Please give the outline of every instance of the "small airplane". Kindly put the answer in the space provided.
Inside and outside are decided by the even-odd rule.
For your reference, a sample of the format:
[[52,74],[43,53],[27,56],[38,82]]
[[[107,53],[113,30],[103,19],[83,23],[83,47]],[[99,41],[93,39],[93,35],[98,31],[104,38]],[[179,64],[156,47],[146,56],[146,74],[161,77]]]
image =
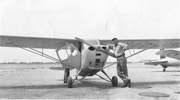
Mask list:
[[[80,81],[86,77],[96,75],[108,82],[111,82],[112,86],[117,86],[118,84],[118,78],[114,75],[111,79],[108,75],[104,70],[105,68],[109,67],[115,63],[110,64],[106,66],[106,62],[109,55],[110,56],[115,57],[113,53],[110,51],[106,45],[112,43],[111,39],[106,40],[92,39],[86,39],[86,40],[79,38],[75,37],[75,39],[68,39],[48,38],[28,37],[12,36],[8,36],[0,35],[0,46],[3,47],[18,47],[30,52],[34,53],[60,63],[65,70],[64,71],[64,83],[67,83],[67,88],[72,88],[75,81]],[[126,58],[128,58],[140,53],[146,50],[151,49],[159,49],[174,48],[178,48],[180,47],[179,43],[180,39],[142,39],[134,40],[136,39],[133,39],[129,40],[119,40],[119,42],[126,43],[128,46],[130,52],[130,49],[141,49],[140,51],[132,53],[132,54]],[[44,49],[54,49],[57,56],[56,58],[44,53]],[[76,68],[77,72],[74,79],[70,76],[70,70]],[[98,76],[98,72],[102,72],[108,79],[105,78],[99,75]],[[81,76],[80,80],[77,76]],[[36,49],[42,49],[41,51]]]
[[[160,55],[160,59],[158,60],[150,60],[143,62],[147,65],[156,65],[154,66],[160,65],[164,68],[163,71],[166,71],[166,68],[169,66],[175,66],[179,67],[180,65],[180,51],[172,50],[161,50],[159,51],[155,54]],[[169,58],[166,58],[167,57]]]

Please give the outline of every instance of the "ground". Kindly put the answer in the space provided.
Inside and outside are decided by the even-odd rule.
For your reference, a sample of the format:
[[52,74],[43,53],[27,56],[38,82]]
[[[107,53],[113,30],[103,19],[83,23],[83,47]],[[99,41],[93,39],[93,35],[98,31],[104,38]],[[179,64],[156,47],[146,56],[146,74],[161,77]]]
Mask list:
[[[132,81],[132,88],[120,88],[123,84],[121,79],[118,77],[119,83],[117,87],[112,87],[111,84],[101,79],[96,76],[88,77],[81,81],[73,84],[73,88],[67,88],[67,85],[63,83],[63,70],[51,70],[50,67],[57,67],[57,66],[61,67],[61,65],[45,64],[0,64],[0,99],[120,99],[125,100],[129,99],[134,100],[144,99],[151,100],[178,100],[180,97],[180,81],[179,83],[180,78],[179,67],[168,67],[166,72],[162,72],[163,68],[160,66],[156,66],[146,65],[139,63],[129,63],[128,66],[129,72],[129,76]],[[146,92],[155,93],[163,93],[167,95],[166,97],[151,97],[139,95]],[[116,75],[116,65],[104,69],[110,77]],[[74,77],[76,70],[71,70],[71,76]]]

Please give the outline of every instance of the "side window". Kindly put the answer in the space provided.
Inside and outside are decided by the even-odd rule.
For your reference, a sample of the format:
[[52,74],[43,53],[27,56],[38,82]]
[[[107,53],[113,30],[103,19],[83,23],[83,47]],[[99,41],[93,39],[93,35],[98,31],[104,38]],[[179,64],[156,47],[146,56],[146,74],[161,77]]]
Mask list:
[[78,53],[78,52],[75,47],[71,44],[69,45],[64,47],[59,50],[57,51],[59,52],[57,52],[61,60],[64,60],[69,58],[70,57],[76,56]]
[[64,60],[68,58],[67,50],[65,49],[60,49],[58,52],[58,54],[61,60]]
[[69,57],[73,57],[73,56],[77,55],[77,51],[75,47],[71,45],[70,44],[67,48],[67,53]]

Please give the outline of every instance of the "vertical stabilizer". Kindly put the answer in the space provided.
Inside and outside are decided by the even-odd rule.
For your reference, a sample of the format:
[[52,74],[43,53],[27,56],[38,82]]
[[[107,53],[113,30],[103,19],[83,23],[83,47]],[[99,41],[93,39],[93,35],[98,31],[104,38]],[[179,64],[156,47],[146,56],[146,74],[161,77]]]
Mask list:
[[[160,55],[160,59],[166,58],[165,55]],[[163,51],[165,49],[160,49],[160,51]]]

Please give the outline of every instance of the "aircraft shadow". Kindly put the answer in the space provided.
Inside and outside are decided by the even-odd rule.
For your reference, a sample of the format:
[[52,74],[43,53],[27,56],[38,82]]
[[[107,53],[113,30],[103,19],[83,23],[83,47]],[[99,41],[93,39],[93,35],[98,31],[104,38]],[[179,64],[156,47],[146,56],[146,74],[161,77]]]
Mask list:
[[180,82],[178,81],[154,81],[152,82],[132,82],[132,88],[138,88],[150,86],[159,85],[167,85],[176,84],[180,84]]
[[[103,82],[97,81],[81,81],[81,84],[74,85],[77,87],[94,87],[103,89],[112,88],[122,88],[120,87],[124,84],[119,82],[117,87],[113,87],[110,82],[103,81],[105,82],[101,81]],[[178,81],[160,81],[146,82],[133,82],[132,80],[131,88],[144,88],[148,87],[146,88],[150,87],[149,88],[154,85],[167,85],[176,84],[180,84],[180,82]]]
[[[79,82],[73,83],[73,88],[80,88],[87,87],[85,88],[92,87],[93,87],[101,89],[105,89],[118,88],[122,88],[120,87],[124,84],[119,82],[117,87],[113,87],[111,84],[111,82],[101,81],[97,81],[100,79],[96,78],[98,79],[94,78],[96,79],[85,79]],[[0,86],[0,90],[3,89],[52,89],[63,88],[67,88],[67,84],[66,84],[60,83],[62,84],[52,85],[37,85],[21,86]],[[165,85],[176,84],[180,84],[180,82],[178,81],[161,81],[145,82],[134,82],[132,81],[131,89],[132,88],[140,88],[156,85]]]
[[170,75],[173,76],[180,76],[180,75]]
[[0,86],[0,89],[49,89],[62,88],[66,88],[67,87],[65,83],[64,85],[36,85],[22,86]]
[[61,67],[49,67],[49,69],[54,70],[65,70],[65,68]]
[[[110,82],[102,81],[103,82],[95,81],[88,81],[84,80],[79,83],[74,84],[74,87],[79,88],[77,87],[82,87],[80,88],[85,87],[93,87],[101,89],[114,88],[111,84]],[[117,88],[117,87],[116,86],[116,88]]]
[[[180,70],[166,70],[165,72],[180,72]],[[151,71],[154,72],[163,72],[165,71]]]
[[[73,83],[73,88],[80,88],[87,87],[85,88],[92,87],[103,89],[112,88],[116,88],[118,87],[113,87],[111,86],[111,82],[102,81],[102,82],[96,80],[98,79],[92,80],[86,79],[78,82]],[[63,84],[63,80],[60,84],[54,85],[37,85],[21,86],[0,86],[0,90],[3,89],[52,89],[63,88],[67,88],[67,84]],[[121,86],[120,84],[119,86]]]

